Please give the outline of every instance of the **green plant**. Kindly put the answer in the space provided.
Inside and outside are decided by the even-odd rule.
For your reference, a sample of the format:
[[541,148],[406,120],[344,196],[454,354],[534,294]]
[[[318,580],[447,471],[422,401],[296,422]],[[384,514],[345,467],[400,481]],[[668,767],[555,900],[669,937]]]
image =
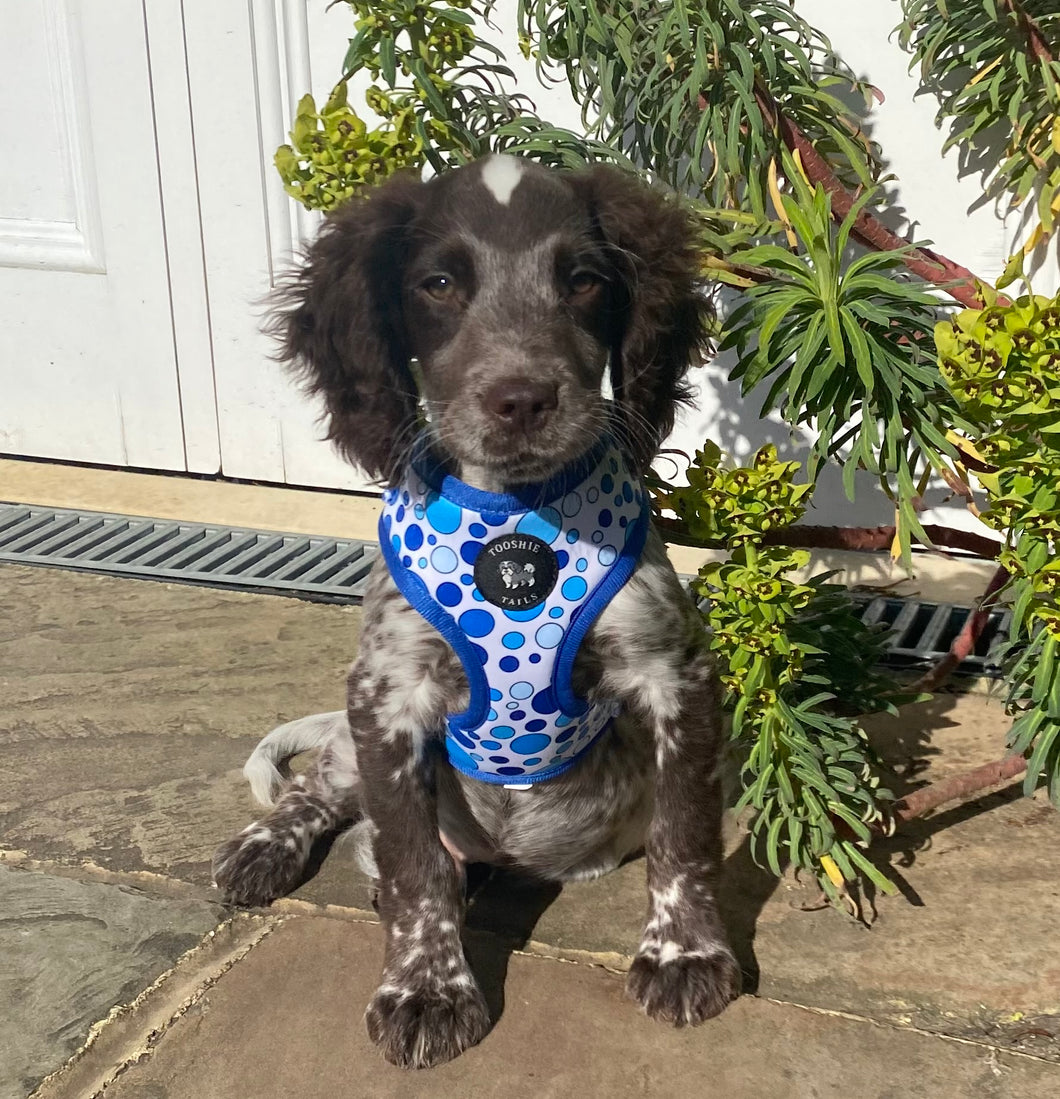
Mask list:
[[[1018,650],[1010,663],[1011,749],[1029,756],[1028,790],[1045,774],[1055,801],[1060,787],[1060,662],[1057,658],[1057,550],[1056,305],[1029,298],[1013,304],[970,271],[923,243],[910,244],[886,225],[882,156],[861,128],[861,115],[878,91],[853,75],[822,33],[799,16],[791,0],[519,0],[521,51],[536,58],[543,80],[565,80],[582,111],[584,134],[550,125],[526,96],[512,93],[503,50],[488,40],[490,0],[347,0],[355,21],[342,79],[323,108],[303,98],[289,144],[276,159],[290,193],[308,206],[328,209],[403,166],[442,169],[490,151],[512,151],[553,164],[608,159],[682,191],[697,219],[705,273],[742,291],[719,334],[743,389],[809,437],[808,484],[795,484],[797,466],[762,450],[748,466],[727,467],[711,443],[697,454],[686,486],[654,485],[661,524],[671,540],[724,549],[728,559],[703,569],[697,581],[723,661],[735,743],[745,752],[743,806],[753,807],[757,853],[777,873],[785,860],[815,873],[832,900],[850,899],[847,886],[863,878],[890,887],[863,852],[873,832],[885,830],[893,815],[857,715],[893,706],[904,697],[873,667],[882,644],[825,576],[797,582],[791,574],[806,565],[807,528],[794,526],[824,465],[838,463],[849,495],[859,469],[873,474],[894,505],[893,553],[908,563],[913,543],[957,538],[955,532],[920,524],[921,496],[932,474],[973,504],[976,478],[988,493],[987,524],[1006,533],[1000,564],[1012,577]],[[1060,16],[1048,0],[904,0],[900,35],[952,126],[949,142],[980,156],[1000,131],[1007,151],[987,172],[989,193],[1019,204],[1036,195],[1040,225],[997,283],[1004,287],[1021,276],[1025,255],[1051,231],[1060,208],[1060,69],[1053,54]],[[947,657],[924,679],[935,687],[969,649],[1006,574],[1001,571]],[[364,69],[374,81],[366,99],[378,119],[373,129],[347,104],[346,79]],[[882,530],[809,530],[832,544],[877,545]],[[946,296],[968,308],[948,321]]]
[[[800,463],[779,461],[774,447],[762,447],[748,466],[724,467],[718,446],[708,441],[688,469],[688,486],[655,486],[656,509],[674,511],[694,544],[726,546],[728,559],[703,565],[693,589],[706,603],[713,647],[723,661],[723,681],[732,715],[732,738],[742,758],[743,792],[736,807],[754,809],[752,833],[754,856],[779,875],[784,863],[815,874],[824,892],[834,901],[844,899],[858,910],[843,884],[864,875],[879,888],[890,893],[894,885],[864,856],[874,831],[888,830],[890,792],[880,785],[877,760],[858,721],[847,712],[894,711],[898,693],[892,681],[871,671],[883,641],[879,631],[863,625],[847,595],[828,583],[828,573],[799,583],[790,576],[810,563],[808,551],[762,544],[766,534],[800,519],[814,486],[794,481]],[[842,661],[830,658],[842,637]]]
[[[1060,62],[1055,55],[1056,42],[1060,41],[1060,9],[1050,0],[902,0],[904,20],[899,30],[902,42],[920,65],[922,84],[939,99],[938,121],[950,123],[950,132],[942,151],[957,146],[966,154],[987,152],[983,170],[988,194],[1017,206],[1034,197],[1038,224],[1009,274],[1014,278],[1026,253],[1051,232],[1060,209]],[[991,156],[1002,133],[1005,147],[999,159]]]
[[968,421],[970,434],[956,440],[966,462],[987,492],[988,506],[981,519],[1005,537],[998,561],[1009,574],[1013,609],[1008,677],[1008,706],[1018,716],[1008,736],[1010,750],[1029,757],[1025,786],[1028,794],[1045,775],[1052,801],[1060,808],[1060,558],[1056,553],[1060,537],[1060,300],[1028,295],[1008,305],[963,311],[950,322],[939,323],[936,333],[941,369]]

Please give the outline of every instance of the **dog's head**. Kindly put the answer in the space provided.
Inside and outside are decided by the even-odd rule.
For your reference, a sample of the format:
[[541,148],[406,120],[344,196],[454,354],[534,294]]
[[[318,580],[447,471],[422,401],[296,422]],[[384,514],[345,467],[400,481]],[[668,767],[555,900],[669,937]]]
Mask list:
[[688,395],[682,379],[704,344],[709,304],[697,288],[697,265],[689,217],[678,204],[619,171],[603,167],[568,174],[507,156],[493,156],[426,182],[400,176],[345,206],[327,220],[303,267],[286,286],[274,327],[282,342],[281,356],[302,370],[310,388],[326,400],[329,437],[369,475],[394,480],[415,430],[418,393],[409,362],[415,359],[438,447],[461,466],[487,470],[490,480],[514,485],[542,480],[588,448],[608,424],[608,406],[600,390],[608,367],[623,436],[637,459],[646,466],[673,424],[676,405]]

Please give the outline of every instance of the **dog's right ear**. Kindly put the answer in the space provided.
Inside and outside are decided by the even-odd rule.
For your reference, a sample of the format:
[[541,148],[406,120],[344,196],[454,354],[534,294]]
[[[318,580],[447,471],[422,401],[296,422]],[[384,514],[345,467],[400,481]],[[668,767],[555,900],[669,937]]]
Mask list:
[[287,362],[303,379],[309,392],[323,396],[326,409],[327,436],[349,460],[363,469],[370,477],[390,481],[396,476],[397,449],[410,441],[416,417],[417,393],[411,373],[402,315],[402,279],[409,246],[408,229],[422,202],[425,184],[413,177],[403,176],[391,179],[365,196],[353,199],[327,218],[318,236],[308,250],[303,266],[277,289],[277,308],[267,328],[280,342],[279,358]]

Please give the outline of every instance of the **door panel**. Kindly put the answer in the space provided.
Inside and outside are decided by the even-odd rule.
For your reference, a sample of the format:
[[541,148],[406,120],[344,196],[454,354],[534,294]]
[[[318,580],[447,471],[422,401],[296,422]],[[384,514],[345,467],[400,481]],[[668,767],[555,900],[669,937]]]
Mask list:
[[11,105],[0,114],[0,143],[7,159],[0,180],[0,452],[166,469],[186,468],[161,208],[144,16],[139,0],[83,4],[70,0],[0,0],[0,102]]

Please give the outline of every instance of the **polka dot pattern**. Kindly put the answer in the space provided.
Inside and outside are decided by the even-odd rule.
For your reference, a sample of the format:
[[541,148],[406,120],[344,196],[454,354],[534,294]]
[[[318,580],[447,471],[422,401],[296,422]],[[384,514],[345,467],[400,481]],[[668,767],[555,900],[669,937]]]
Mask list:
[[[558,699],[572,696],[569,682],[557,688],[558,668],[571,666],[568,638],[572,621],[620,559],[625,543],[646,513],[646,492],[617,449],[610,450],[586,478],[533,509],[505,511],[505,498],[473,492],[477,507],[464,506],[444,494],[415,468],[400,488],[385,491],[381,533],[387,539],[392,569],[403,567],[421,583],[435,607],[460,628],[453,641],[480,696],[490,699],[477,714],[450,715],[447,741],[453,765],[469,774],[493,782],[526,783],[558,773],[589,747],[617,713],[617,703],[599,702],[580,713],[565,713]],[[532,608],[516,610],[495,607],[478,589],[471,571],[485,546],[497,538],[522,534],[543,540],[555,553],[559,577],[549,596]]]

